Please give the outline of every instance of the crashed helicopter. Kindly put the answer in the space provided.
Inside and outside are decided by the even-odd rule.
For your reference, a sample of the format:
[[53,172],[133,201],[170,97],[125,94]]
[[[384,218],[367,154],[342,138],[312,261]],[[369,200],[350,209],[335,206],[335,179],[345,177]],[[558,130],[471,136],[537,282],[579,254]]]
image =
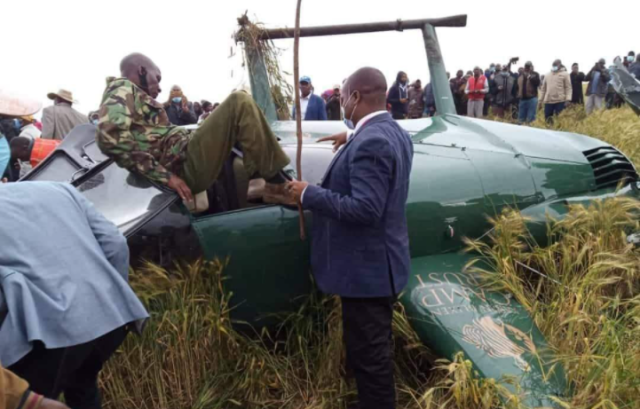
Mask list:
[[631,107],[634,112],[640,116],[640,82],[629,71],[623,64],[621,59],[619,57],[614,61],[614,65],[610,69],[612,79],[611,84],[618,95]]
[[[570,206],[621,196],[640,198],[640,178],[632,162],[614,147],[595,138],[457,116],[435,28],[466,26],[466,15],[445,18],[325,27],[301,28],[301,37],[409,30],[422,30],[439,117],[398,122],[411,134],[415,151],[407,210],[412,261],[410,281],[400,300],[417,335],[437,355],[449,358],[462,350],[480,376],[495,379],[514,391],[513,380],[520,385],[525,405],[538,408],[558,407],[553,398],[566,396],[569,392],[562,366],[553,364],[553,352],[527,311],[509,294],[487,291],[464,267],[475,255],[463,253],[463,238],[482,238],[491,228],[486,216],[494,216],[507,207],[519,209],[527,217],[529,229],[537,240],[545,242],[548,216],[560,221],[568,212]],[[85,124],[73,130],[56,151],[23,179],[68,181],[75,186],[128,237],[132,248],[157,248],[161,256],[180,247],[192,251],[190,236],[200,243],[194,248],[208,259],[228,259],[225,286],[233,295],[232,317],[258,325],[270,325],[266,315],[295,310],[301,297],[312,291],[309,258],[309,241],[300,240],[297,208],[264,204],[242,165],[242,152],[234,151],[216,185],[209,192],[209,210],[194,215],[183,209],[176,194],[118,166],[102,154],[95,143],[95,127]],[[265,113],[285,152],[296,162],[296,130],[294,121],[278,121],[265,63],[259,52],[247,52],[252,94]],[[332,146],[312,143],[316,139],[346,130],[342,122],[302,122],[306,142],[303,149],[303,175],[311,184],[320,182],[333,157]],[[259,41],[293,38],[292,29],[264,30]],[[310,213],[305,214],[307,225],[312,222]]]

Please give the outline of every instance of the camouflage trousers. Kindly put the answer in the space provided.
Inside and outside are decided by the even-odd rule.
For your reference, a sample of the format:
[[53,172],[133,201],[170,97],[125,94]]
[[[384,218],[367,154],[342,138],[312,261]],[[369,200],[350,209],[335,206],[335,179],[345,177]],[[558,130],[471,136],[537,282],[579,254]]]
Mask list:
[[251,96],[243,92],[235,92],[213,111],[194,133],[187,147],[186,159],[183,165],[183,179],[195,194],[207,189],[217,180],[225,162],[230,155],[233,147],[238,143],[244,155],[243,162],[248,175],[257,175],[267,180],[273,177],[289,163],[290,159],[281,148],[265,117]]

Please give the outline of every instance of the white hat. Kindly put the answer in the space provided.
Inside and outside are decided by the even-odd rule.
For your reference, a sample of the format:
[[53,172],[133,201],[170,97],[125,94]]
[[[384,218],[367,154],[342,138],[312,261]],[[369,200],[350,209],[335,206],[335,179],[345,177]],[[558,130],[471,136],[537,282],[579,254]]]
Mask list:
[[32,115],[40,111],[42,104],[39,102],[14,96],[0,90],[0,114],[2,115],[19,117]]

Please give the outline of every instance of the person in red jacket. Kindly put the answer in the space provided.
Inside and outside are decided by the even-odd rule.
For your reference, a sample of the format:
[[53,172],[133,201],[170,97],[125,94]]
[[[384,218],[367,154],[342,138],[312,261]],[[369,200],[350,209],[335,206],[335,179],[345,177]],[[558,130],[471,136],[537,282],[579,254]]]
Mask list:
[[38,138],[34,139],[23,137],[17,137],[12,139],[10,144],[11,152],[11,164],[17,159],[24,162],[29,161],[33,169],[46,158],[50,153],[54,151],[61,142],[60,140]]
[[474,70],[474,76],[469,79],[464,93],[468,96],[468,116],[474,118],[482,118],[483,116],[484,101],[485,97],[489,92],[489,83],[486,77],[482,74],[482,70],[478,66]]

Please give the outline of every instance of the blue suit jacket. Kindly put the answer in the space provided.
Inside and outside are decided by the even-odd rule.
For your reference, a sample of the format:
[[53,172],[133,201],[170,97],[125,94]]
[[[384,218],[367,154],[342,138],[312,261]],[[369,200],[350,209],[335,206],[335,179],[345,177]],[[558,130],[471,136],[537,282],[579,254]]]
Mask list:
[[[308,121],[327,120],[326,105],[323,99],[315,94],[311,94],[307,109],[304,120]],[[294,105],[292,115],[293,119],[296,120],[296,109]]]
[[303,207],[313,212],[313,224],[311,250],[311,261],[313,272],[320,289],[324,292],[347,297],[384,297],[398,294],[406,285],[410,268],[409,243],[405,210],[409,187],[409,180],[413,155],[413,147],[410,137],[392,118],[389,114],[385,113],[372,118],[362,127],[336,155],[327,172],[321,186],[308,185],[303,198]]
[[0,214],[5,215],[0,226],[0,330],[0,359],[4,365],[10,366],[26,355],[32,348],[33,342],[40,341],[48,348],[61,348],[86,343],[127,324],[148,318],[148,314],[128,283],[129,253],[126,240],[114,224],[104,218],[82,194],[69,184],[42,182],[21,182],[0,185]]

